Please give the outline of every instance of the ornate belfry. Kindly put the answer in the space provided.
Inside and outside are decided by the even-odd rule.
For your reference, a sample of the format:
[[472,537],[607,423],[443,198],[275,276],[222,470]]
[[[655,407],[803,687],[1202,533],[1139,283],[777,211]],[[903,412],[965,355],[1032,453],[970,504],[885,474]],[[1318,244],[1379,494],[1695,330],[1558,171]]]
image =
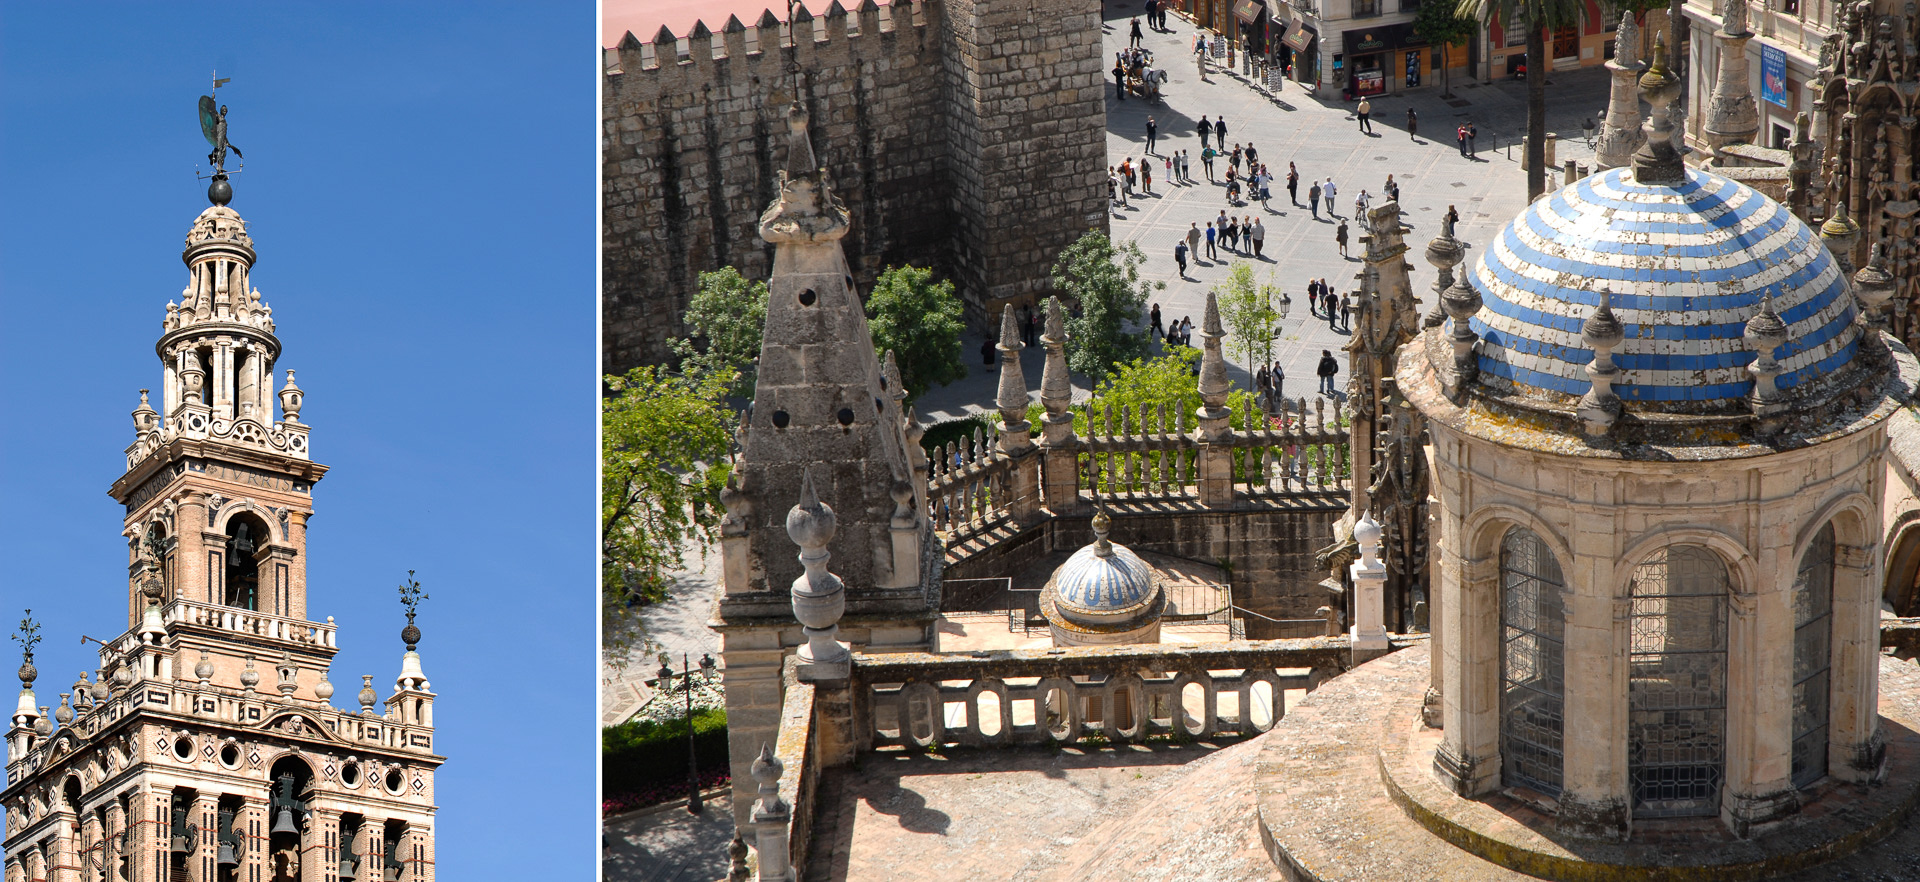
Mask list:
[[[305,555],[313,488],[328,469],[309,458],[309,427],[300,420],[304,396],[292,376],[276,391],[272,368],[281,351],[270,309],[249,279],[256,254],[221,164],[216,161],[209,206],[193,223],[182,252],[190,277],[180,301],[168,303],[158,346],[164,379],[158,411],[142,390],[124,473],[109,491],[126,509],[128,629],[100,645],[98,670],[82,673],[51,711],[36,698],[31,638],[19,674],[22,688],[7,731],[4,882],[423,882],[434,878],[434,774],[444,759],[433,752],[432,694],[415,648],[420,638],[410,598],[400,675],[384,709],[368,675],[351,710],[333,707],[329,670],[337,649],[335,624],[308,620]],[[223,115],[207,134],[224,161]]]
[[1857,223],[1858,233],[1839,259],[1858,268],[1870,263],[1875,247],[1882,249],[1878,269],[1891,275],[1897,286],[1890,300],[1889,329],[1911,347],[1920,341],[1920,323],[1912,318],[1920,302],[1920,183],[1915,180],[1915,161],[1920,149],[1920,17],[1909,4],[1855,2],[1842,8],[1838,29],[1822,46],[1810,129],[1819,164],[1809,214],[1829,218],[1828,226],[1844,232]]

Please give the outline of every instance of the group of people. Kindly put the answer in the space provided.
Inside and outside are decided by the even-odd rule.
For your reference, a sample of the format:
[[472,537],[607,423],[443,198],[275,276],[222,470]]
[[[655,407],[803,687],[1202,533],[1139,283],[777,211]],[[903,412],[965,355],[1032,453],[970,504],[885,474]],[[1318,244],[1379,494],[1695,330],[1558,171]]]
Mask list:
[[1109,188],[1108,198],[1110,203],[1114,203],[1124,207],[1130,205],[1129,200],[1135,188],[1137,180],[1143,192],[1152,193],[1152,163],[1144,160],[1136,164],[1130,156],[1119,166],[1109,168],[1108,184]]
[[1328,320],[1330,330],[1351,332],[1350,318],[1354,308],[1354,301],[1351,293],[1343,297],[1335,292],[1325,278],[1309,280],[1308,287],[1309,307],[1314,316]]
[[1163,319],[1159,304],[1153,303],[1149,315],[1149,330],[1157,338],[1162,339],[1168,348],[1191,345],[1191,331],[1193,324],[1190,317],[1185,317],[1168,325],[1163,328]]

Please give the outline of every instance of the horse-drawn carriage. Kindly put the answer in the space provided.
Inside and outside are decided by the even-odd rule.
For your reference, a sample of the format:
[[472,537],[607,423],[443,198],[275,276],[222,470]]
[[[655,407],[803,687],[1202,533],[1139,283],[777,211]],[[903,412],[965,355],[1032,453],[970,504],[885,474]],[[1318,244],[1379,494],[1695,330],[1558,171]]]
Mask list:
[[1150,50],[1134,47],[1116,53],[1116,64],[1126,72],[1126,89],[1131,94],[1158,103],[1161,96],[1161,87],[1167,80],[1167,72],[1152,66],[1153,56]]

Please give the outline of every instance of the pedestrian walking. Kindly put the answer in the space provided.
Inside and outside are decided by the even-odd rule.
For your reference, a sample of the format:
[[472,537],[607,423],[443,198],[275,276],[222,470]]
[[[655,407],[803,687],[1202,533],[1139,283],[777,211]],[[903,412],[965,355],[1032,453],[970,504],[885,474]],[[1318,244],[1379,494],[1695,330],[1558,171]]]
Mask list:
[[1352,327],[1351,320],[1356,308],[1353,293],[1350,292],[1340,300],[1341,322],[1344,329],[1351,333]]
[[1468,154],[1469,158],[1474,158],[1478,155],[1475,143],[1477,136],[1477,127],[1470,119],[1466,124],[1466,141]]
[[1229,164],[1230,168],[1236,171],[1239,169],[1243,155],[1242,148],[1237,142],[1229,155]]
[[1269,202],[1271,195],[1270,186],[1272,178],[1266,167],[1262,166],[1259,174],[1258,183],[1261,204],[1264,210],[1270,211]]
[[1206,250],[1209,261],[1216,260],[1218,255],[1216,245],[1218,233],[1212,221],[1210,221],[1205,233],[1206,243]]
[[1131,20],[1130,31],[1130,47],[1135,48],[1140,47],[1143,35],[1139,19],[1136,17]]
[[1202,159],[1204,168],[1210,183],[1215,181],[1213,161],[1217,153],[1210,147],[1204,147],[1202,154]]
[[1448,229],[1451,230],[1453,226],[1458,224],[1459,218],[1459,214],[1455,206],[1450,204],[1444,218],[1445,223],[1448,224]]
[[982,357],[983,365],[990,367],[994,365],[995,361],[995,348],[991,337],[983,341],[980,351]]
[[1118,204],[1124,207],[1128,205],[1124,184],[1124,180],[1119,174],[1117,170],[1110,169],[1110,190],[1117,199]]
[[1340,297],[1329,288],[1325,290],[1324,297],[1323,312],[1328,319],[1331,329],[1338,330],[1339,309]]
[[1245,146],[1245,158],[1250,170],[1255,167],[1258,162],[1258,152],[1255,146],[1250,142]]
[[[1149,327],[1157,334],[1161,332],[1163,328],[1162,314],[1158,302],[1151,304],[1149,316]],[[1177,244],[1176,249],[1176,255],[1179,259],[1184,273],[1184,254]]]
[[1202,235],[1196,223],[1192,223],[1189,230],[1186,235],[1186,239],[1190,252],[1196,261],[1199,259],[1200,242]]
[[1204,150],[1208,145],[1211,134],[1211,124],[1204,114],[1198,124],[1198,133]]
[[1270,394],[1270,385],[1271,381],[1269,371],[1263,363],[1258,370],[1255,377],[1255,382],[1256,390],[1263,396]]
[[1204,36],[1196,36],[1195,55],[1199,76],[1202,82],[1212,82],[1208,76],[1208,69],[1207,46]]
[[1157,137],[1157,124],[1153,116],[1149,115],[1146,122],[1146,152],[1149,156],[1154,154]]
[[1298,181],[1299,177],[1294,162],[1288,162],[1287,187],[1289,194],[1290,204],[1298,205]]
[[1260,219],[1255,218],[1251,228],[1251,237],[1253,252],[1256,259],[1260,258],[1264,241],[1265,233],[1264,225]]
[[1136,170],[1130,157],[1123,161],[1120,167],[1121,173],[1126,180],[1129,191],[1134,187],[1137,182],[1136,177]]
[[1334,181],[1329,177],[1322,186],[1322,197],[1329,211],[1329,216],[1337,218],[1337,189]]
[[1360,131],[1370,134],[1372,133],[1370,122],[1371,106],[1370,101],[1363,98],[1356,109],[1356,113]]
[[1462,157],[1467,157],[1467,134],[1466,125],[1457,126],[1456,134],[1457,146]]
[[1151,169],[1152,163],[1147,161],[1143,160],[1139,168],[1144,192],[1148,193],[1152,193],[1152,174]]
[[1418,116],[1414,108],[1410,107],[1407,110],[1407,127],[1409,134],[1410,140],[1417,141]]
[[1229,205],[1236,205],[1239,189],[1234,169],[1229,167],[1226,173],[1226,199]]
[[1227,133],[1228,129],[1223,116],[1215,119],[1214,126],[1214,132],[1216,141],[1222,145],[1226,144]]
[[1123,102],[1126,100],[1126,73],[1124,68],[1117,60],[1113,70],[1116,87],[1116,97],[1118,101]]
[[1336,229],[1336,239],[1340,255],[1344,258],[1348,253],[1348,225],[1345,220],[1341,220]]
[[1309,190],[1309,202],[1313,217],[1318,218],[1317,212],[1322,195],[1322,190],[1320,182],[1316,180],[1311,186]]
[[1334,379],[1340,369],[1338,363],[1329,350],[1323,350],[1322,357],[1318,364],[1316,372],[1320,379],[1320,386],[1319,391],[1324,395],[1330,396],[1334,395]]

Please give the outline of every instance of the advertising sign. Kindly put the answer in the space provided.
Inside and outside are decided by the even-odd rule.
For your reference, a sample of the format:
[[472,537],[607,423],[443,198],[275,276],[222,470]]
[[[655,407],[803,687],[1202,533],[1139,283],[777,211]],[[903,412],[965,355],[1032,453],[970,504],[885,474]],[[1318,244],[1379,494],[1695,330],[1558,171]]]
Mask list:
[[1784,51],[1779,47],[1763,44],[1761,48],[1761,61],[1762,99],[1783,108],[1787,108],[1785,61]]

